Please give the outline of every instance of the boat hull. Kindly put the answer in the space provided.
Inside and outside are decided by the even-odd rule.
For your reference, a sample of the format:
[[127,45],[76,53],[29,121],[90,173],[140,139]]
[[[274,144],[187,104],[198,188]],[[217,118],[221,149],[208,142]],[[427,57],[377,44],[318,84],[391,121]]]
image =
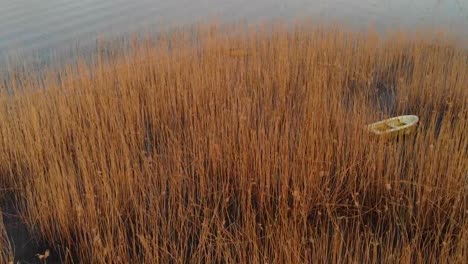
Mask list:
[[376,135],[381,136],[393,136],[410,134],[416,127],[417,122],[418,124],[419,118],[414,115],[403,115],[405,116],[400,116],[387,119],[371,124],[367,126],[368,131]]

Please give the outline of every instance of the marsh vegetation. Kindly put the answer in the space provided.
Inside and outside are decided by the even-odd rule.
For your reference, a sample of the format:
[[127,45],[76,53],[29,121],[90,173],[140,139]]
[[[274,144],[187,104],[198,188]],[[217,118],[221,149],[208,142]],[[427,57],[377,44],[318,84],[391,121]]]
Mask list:
[[[42,246],[31,256],[50,250],[50,260],[86,263],[395,263],[460,263],[468,258],[467,184],[468,154],[468,52],[447,41],[395,33],[383,38],[373,32],[351,33],[336,27],[320,27],[301,24],[287,29],[278,25],[253,28],[203,26],[195,31],[175,31],[155,38],[135,39],[128,50],[118,53],[96,53],[94,58],[39,73],[15,69],[2,77],[0,100],[0,186],[1,208],[25,227],[33,240]],[[421,119],[413,134],[394,140],[380,140],[366,132],[364,125],[398,114],[415,114]],[[0,222],[0,242],[2,263],[11,261],[16,251],[7,227]]]

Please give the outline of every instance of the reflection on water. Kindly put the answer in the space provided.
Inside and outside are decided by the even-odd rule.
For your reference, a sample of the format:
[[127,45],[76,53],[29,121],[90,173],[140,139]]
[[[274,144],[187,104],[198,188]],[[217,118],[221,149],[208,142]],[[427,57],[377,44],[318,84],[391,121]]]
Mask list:
[[0,56],[4,57],[6,53],[36,50],[52,49],[66,46],[77,41],[83,44],[94,41],[98,35],[105,37],[146,29],[156,30],[165,26],[193,23],[201,19],[218,18],[228,21],[241,19],[258,20],[273,18],[289,19],[299,17],[309,17],[323,21],[346,21],[347,25],[359,28],[372,24],[382,30],[395,27],[413,28],[423,26],[454,32],[461,36],[468,36],[468,0],[286,0],[167,0],[33,0],[0,0]]

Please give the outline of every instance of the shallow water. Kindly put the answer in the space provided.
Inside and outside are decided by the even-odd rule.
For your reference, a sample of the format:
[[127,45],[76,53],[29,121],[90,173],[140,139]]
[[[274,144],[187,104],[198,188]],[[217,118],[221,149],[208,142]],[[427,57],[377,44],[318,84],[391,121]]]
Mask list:
[[287,0],[196,0],[83,0],[79,1],[69,0],[0,0],[0,62],[8,54],[21,54],[32,51],[52,50],[65,47],[75,43],[85,44],[94,42],[98,36],[107,37],[142,30],[157,30],[172,25],[182,25],[212,18],[229,22],[241,19],[254,21],[279,18],[286,19],[301,17],[310,17],[316,21],[333,22],[341,21],[352,27],[365,29],[370,23],[382,31],[393,28],[400,27],[411,29],[419,27],[427,27],[451,32],[461,36],[468,36],[468,0]]

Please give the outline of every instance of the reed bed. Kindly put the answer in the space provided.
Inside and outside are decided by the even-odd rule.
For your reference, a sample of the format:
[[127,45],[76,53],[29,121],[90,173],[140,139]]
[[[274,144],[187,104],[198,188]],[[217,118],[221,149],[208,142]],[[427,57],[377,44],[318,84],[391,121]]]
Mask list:
[[[398,33],[382,38],[374,32],[352,33],[336,27],[320,27],[301,24],[287,29],[278,25],[252,28],[208,26],[192,30],[180,30],[148,39],[136,38],[125,52],[108,54],[104,51],[95,54],[91,59],[42,73],[10,71],[1,83],[0,130],[0,190],[9,189],[8,196],[15,201],[18,215],[38,241],[48,242],[52,256],[69,263],[445,263],[461,263],[468,258],[467,184],[468,158],[468,52],[442,39],[430,40]],[[417,131],[403,138],[381,140],[368,134],[363,125],[398,114],[415,114],[421,118]]]

